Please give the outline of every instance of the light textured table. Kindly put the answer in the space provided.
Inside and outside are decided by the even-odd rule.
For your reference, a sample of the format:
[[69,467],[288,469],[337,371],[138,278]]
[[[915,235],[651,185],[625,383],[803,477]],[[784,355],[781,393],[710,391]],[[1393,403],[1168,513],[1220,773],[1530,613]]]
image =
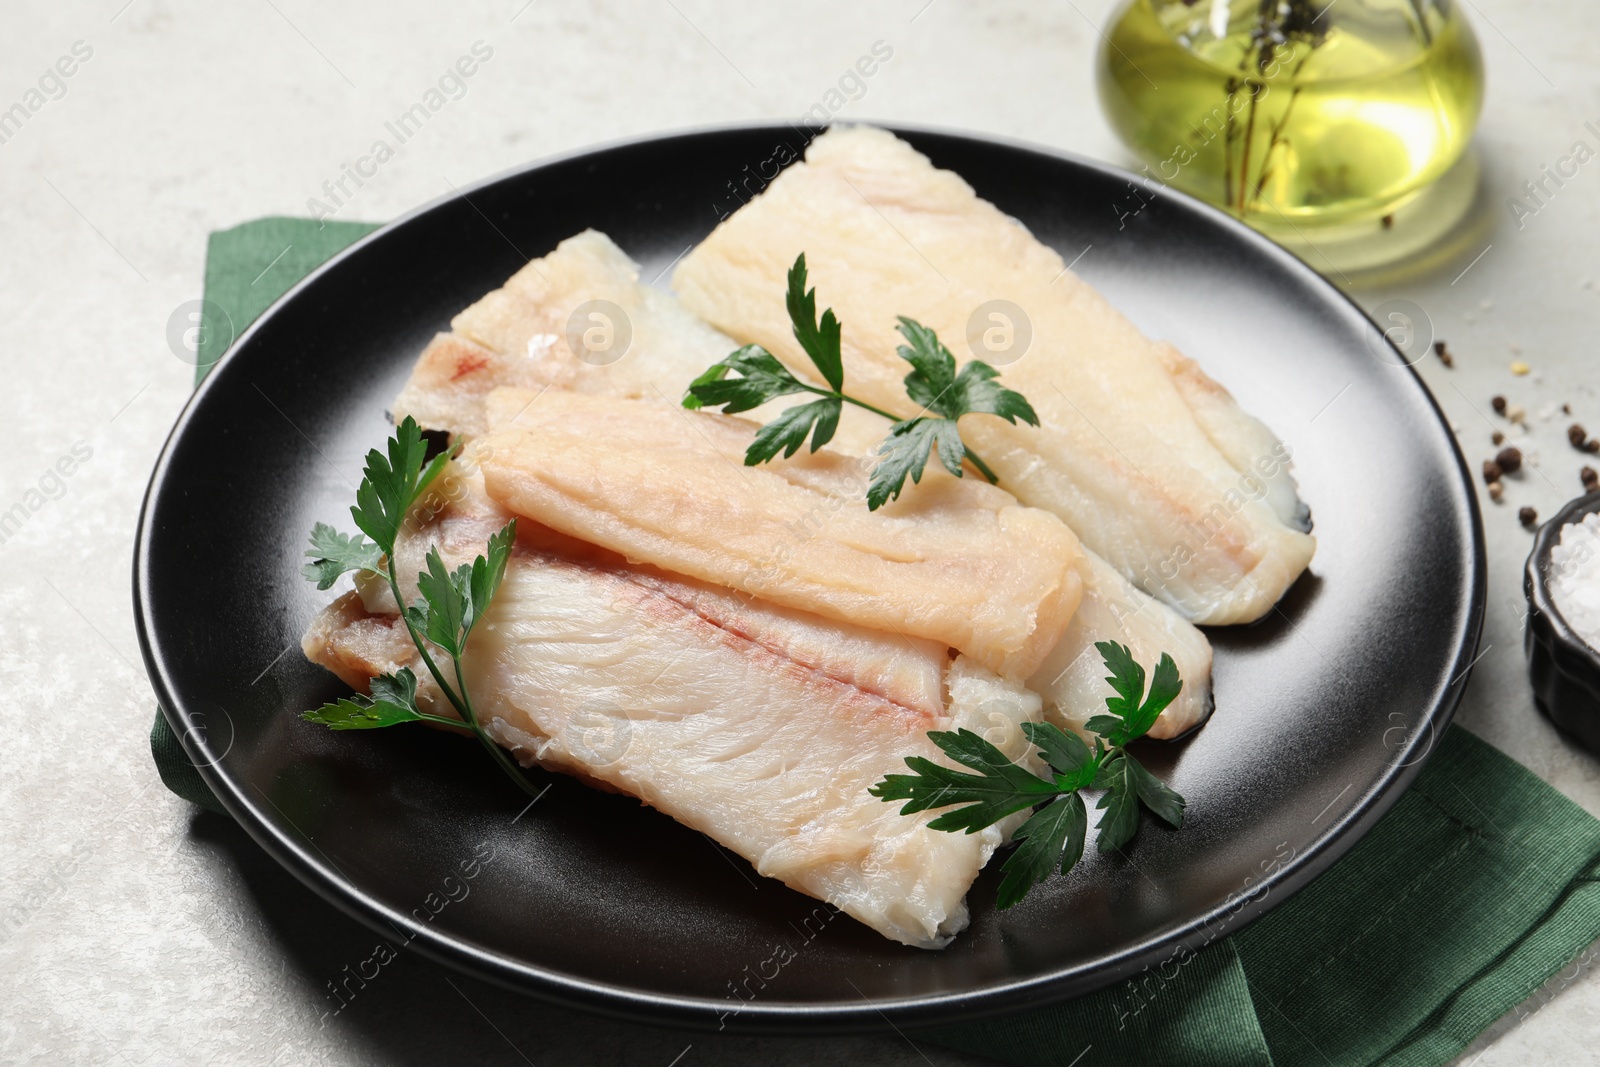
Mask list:
[[[81,40],[73,75],[0,148],[0,340],[8,446],[0,456],[0,511],[22,500],[73,446],[93,452],[0,547],[0,715],[0,1062],[502,1063],[978,1063],[898,1036],[818,1041],[731,1039],[628,1026],[549,1008],[404,957],[335,1019],[323,985],[370,951],[372,936],[283,874],[234,826],[196,813],[160,787],[147,752],[152,699],[136,651],[129,598],[130,551],[141,492],[166,432],[189,395],[192,369],[168,347],[172,312],[200,295],[206,233],[266,214],[301,214],[475,43],[494,53],[416,136],[338,207],[338,218],[383,220],[473,180],[552,153],[642,133],[727,121],[794,117],[812,107],[877,40],[894,53],[839,115],[983,130],[1125,162],[1095,105],[1091,70],[1107,0],[901,0],[782,5],[683,0],[318,4],[303,0],[241,0],[228,4],[155,0],[64,0],[56,5],[8,3],[0,43],[0,110],[12,105]],[[1547,513],[1579,488],[1562,421],[1538,416],[1564,400],[1600,431],[1592,326],[1600,320],[1600,164],[1590,163],[1519,229],[1504,200],[1580,139],[1600,145],[1582,123],[1600,117],[1600,8],[1481,0],[1465,5],[1485,45],[1491,87],[1480,136],[1487,190],[1457,249],[1428,272],[1353,289],[1367,308],[1400,297],[1420,305],[1457,356],[1454,372],[1428,357],[1421,367],[1476,465],[1488,452],[1487,397],[1501,391],[1528,408],[1540,466],[1510,485],[1507,505],[1485,504],[1492,588],[1483,648],[1459,720],[1600,815],[1600,762],[1559,739],[1530,703],[1520,646],[1520,569],[1530,539],[1513,514],[1525,502]],[[1593,951],[1462,1057],[1479,1065],[1596,1062],[1600,1001]],[[1518,380],[1506,368],[1520,354],[1536,372]],[[1355,454],[1352,463],[1405,462]]]

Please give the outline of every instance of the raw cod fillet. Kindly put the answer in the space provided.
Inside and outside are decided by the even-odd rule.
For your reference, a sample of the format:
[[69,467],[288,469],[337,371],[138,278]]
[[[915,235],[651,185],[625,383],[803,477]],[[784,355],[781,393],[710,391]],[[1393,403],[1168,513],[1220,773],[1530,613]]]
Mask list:
[[[1039,719],[1039,697],[932,642],[909,640],[741,598],[727,590],[671,576],[580,545],[575,557],[535,547],[551,541],[535,530],[519,543],[495,602],[473,637],[464,663],[471,691],[494,736],[526,763],[563,771],[638,798],[745,857],[761,873],[834,905],[887,937],[916,947],[942,948],[967,924],[965,892],[1018,818],[971,835],[928,830],[929,812],[907,817],[866,790],[913,755],[944,761],[926,732],[964,727],[980,731],[1013,758],[1032,759],[1018,725]],[[306,655],[352,680],[414,663],[388,591],[369,585],[326,608],[305,637]],[[406,536],[396,555],[402,574],[414,575],[426,546],[436,544],[451,567],[469,559],[507,518],[484,494],[469,465],[456,475],[465,491]]]
[[842,321],[847,391],[905,418],[919,413],[900,383],[909,368],[897,355],[896,317],[904,314],[934,329],[961,361],[969,357],[968,326],[985,301],[1000,297],[1022,308],[1031,322],[1031,345],[1018,361],[1001,366],[1004,384],[1027,395],[1044,423],[1037,429],[982,416],[964,418],[961,432],[1020,501],[1061,515],[1088,547],[1137,585],[1201,624],[1247,623],[1267,613],[1305,568],[1315,548],[1288,471],[1288,453],[1270,432],[1176,350],[1151,341],[1021,226],[885,130],[838,127],[813,141],[803,163],[794,164],[681,260],[673,281],[685,307],[741,341],[762,344],[800,376],[818,377],[792,335],[781,295],[789,265],[804,251],[820,307],[832,306]]
[[[564,241],[552,254],[532,262],[452,320],[453,333],[439,335],[424,352],[395,404],[395,419],[413,416],[421,426],[474,436],[485,431],[482,404],[489,391],[498,386],[547,387],[617,396],[679,398],[688,382],[737,345],[684,309],[669,295],[638,283],[638,267],[606,236],[590,229]],[[605,309],[580,310],[593,301],[608,301],[621,310],[623,322]],[[583,333],[597,329],[596,342],[609,340],[610,347],[592,350],[584,346]]]
[[[738,345],[682,308],[673,297],[640,284],[638,267],[604,235],[590,229],[562,242],[554,252],[527,265],[503,287],[455,317],[456,333],[439,335],[419,359],[393,410],[397,420],[411,414],[425,427],[469,438],[488,429],[487,399],[502,386],[566,388],[594,395],[679,399],[687,382]],[[1082,594],[1075,620],[1029,681],[1045,698],[1048,717],[1062,725],[1080,724],[1112,694],[1093,642],[1110,639],[1128,645],[1141,663],[1153,663],[1163,650],[1173,654],[1184,680],[1183,690],[1150,733],[1157,738],[1179,736],[1211,712],[1211,649],[1204,636],[1172,608],[1137,589],[1094,553],[1085,549],[1079,566]],[[608,299],[629,310],[634,341],[620,359],[602,366],[576,358],[561,332],[572,308],[598,297]],[[848,404],[831,447],[858,456],[869,454],[885,436],[887,422]],[[1174,381],[1187,381],[1197,407],[1216,412],[1213,422],[1226,424],[1219,388],[1197,370],[1180,374],[1175,361]],[[799,398],[784,397],[747,414],[763,422]],[[781,304],[781,289],[768,296]],[[913,486],[903,501],[921,491]]]
[[[640,283],[638,266],[603,233],[588,229],[562,242],[550,255],[531,261],[503,285],[454,317],[451,333],[437,335],[420,356],[392,411],[397,422],[409,415],[423,427],[474,437],[487,430],[483,402],[496,387],[550,388],[608,396],[680,401],[689,383],[739,344],[682,308],[674,296]],[[835,441],[865,451],[881,439],[876,416],[856,408],[845,409]],[[765,423],[794,399],[784,398],[751,411],[750,417]],[[610,341],[611,348],[592,349],[583,343],[585,330],[600,330],[595,341]],[[608,301],[621,311],[622,319],[603,309],[580,310],[596,301]]]
[[1027,678],[1060,639],[1081,597],[1077,539],[1053,514],[1018,505],[1009,494],[980,480],[931,471],[916,488],[873,513],[865,504],[866,473],[855,459],[826,448],[750,468],[741,459],[758,426],[742,418],[689,411],[658,401],[507,389],[491,395],[489,423],[500,430],[482,438],[487,491],[502,507],[559,531],[645,563],[838,621],[939,641],[1006,677]]

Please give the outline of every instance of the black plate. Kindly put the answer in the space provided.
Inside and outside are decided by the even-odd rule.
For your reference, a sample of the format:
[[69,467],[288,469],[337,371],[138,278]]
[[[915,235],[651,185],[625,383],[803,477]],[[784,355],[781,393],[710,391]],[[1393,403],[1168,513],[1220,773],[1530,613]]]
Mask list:
[[[733,206],[729,183],[758,173],[779,144],[803,147],[794,128],[772,126],[664,136],[536,164],[417,211],[369,236],[298,285],[244,334],[185,409],[154,472],[140,525],[133,581],[141,643],[157,696],[221,801],[272,855],[325,896],[390,939],[476,974],[551,999],[636,1018],[772,1031],[867,1029],[980,1018],[1083,994],[1241,926],[1303,886],[1355,843],[1412,779],[1459,702],[1485,605],[1482,531],[1467,472],[1448,428],[1419,379],[1356,307],[1300,262],[1220,213],[1175,193],[1131,195],[1130,174],[1056,153],[945,132],[905,131],[910,142],[1031,228],[1148,332],[1177,342],[1291,444],[1320,544],[1312,570],[1262,624],[1215,631],[1217,712],[1205,730],[1148,756],[1190,802],[1182,832],[1146,830],[1128,860],[1094,855],[1005,914],[995,912],[993,868],[972,889],[973,926],[942,953],[901,947],[791,891],[663,815],[557,777],[533,810],[474,745],[418,729],[336,735],[295,718],[341,689],[296,650],[302,628],[327,598],[298,575],[309,526],[347,514],[364,452],[387,436],[386,409],[423,344],[459,310],[584,226],[606,231],[655,277]],[[492,850],[493,860],[466,881],[462,865]]]

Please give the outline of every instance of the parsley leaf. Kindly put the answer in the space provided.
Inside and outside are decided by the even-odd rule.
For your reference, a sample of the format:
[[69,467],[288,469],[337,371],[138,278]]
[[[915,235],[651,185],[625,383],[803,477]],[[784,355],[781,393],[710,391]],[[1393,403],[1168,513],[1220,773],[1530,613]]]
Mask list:
[[1055,773],[1055,785],[1058,790],[1073,791],[1093,785],[1097,770],[1096,756],[1080,737],[1049,723],[1024,722],[1021,727],[1026,738],[1038,748],[1040,754]]
[[815,288],[807,290],[807,268],[803,251],[788,272],[786,302],[794,336],[833,391],[837,393],[843,390],[843,372],[841,342],[841,326],[830,307],[824,312],[819,324],[816,319]]
[[359,697],[349,697],[302,713],[302,719],[323,725],[333,730],[367,729],[384,727],[410,721],[421,721],[421,716],[409,708],[384,701],[374,701]]
[[996,415],[1015,425],[1019,419],[1037,427],[1040,420],[1031,405],[1021,394],[996,384],[1000,372],[981,360],[971,360],[956,374],[954,357],[932,330],[905,316],[900,316],[898,330],[909,344],[897,346],[897,353],[913,366],[913,370],[904,380],[908,396],[923,408],[952,421],[966,414],[980,413]]
[[[778,397],[814,390],[799,380],[779,361],[760,345],[751,344],[742,347],[712,366],[692,382],[682,403],[685,408],[721,407],[726,414],[737,414],[749,410]],[[729,372],[737,372],[741,377],[728,379]]]
[[359,534],[346,536],[325,523],[315,523],[311,537],[311,546],[305,554],[312,560],[302,567],[302,574],[323,590],[329,589],[341,575],[349,571],[364,571],[381,576],[382,549]]
[[404,707],[417,714],[421,714],[416,703],[417,682],[414,673],[408,668],[402,668],[393,675],[386,674],[371,680],[370,687],[374,700]]
[[867,498],[869,510],[874,510],[900,495],[908,474],[914,483],[920,483],[930,450],[935,450],[946,467],[959,476],[965,449],[955,423],[949,420],[918,418],[897,423],[891,427],[890,434],[878,448],[879,458],[873,469],[869,482]]
[[867,488],[869,511],[901,495],[906,477],[919,484],[930,451],[935,451],[944,467],[956,477],[963,477],[963,460],[971,460],[992,483],[999,479],[963,442],[957,420],[964,414],[980,413],[997,415],[1014,424],[1018,419],[1037,426],[1040,420],[1026,399],[1020,394],[995,384],[999,372],[982,361],[972,360],[957,374],[954,357],[933,331],[907,316],[900,316],[898,330],[909,344],[898,346],[897,353],[914,367],[904,380],[909,399],[935,414],[899,421],[890,428],[890,435],[878,448],[879,459]]
[[836,431],[842,412],[842,401],[837,397],[821,399],[787,409],[757,432],[746,452],[745,464],[751,466],[767,461],[782,450],[785,459],[793,456],[805,442],[808,433],[812,434],[811,452],[816,451],[831,440]]
[[1138,828],[1139,812],[1137,785],[1131,779],[1132,765],[1123,754],[1117,753],[1109,757],[1101,767],[1095,784],[1106,791],[1096,805],[1096,809],[1106,812],[1097,824],[1098,834],[1097,847],[1102,852],[1120,849],[1131,840]]
[[1095,646],[1111,674],[1106,680],[1118,694],[1106,700],[1111,715],[1096,715],[1085,723],[1087,729],[1103,736],[1110,745],[1119,746],[1147,733],[1159,715],[1177,697],[1182,684],[1175,664],[1169,655],[1163,653],[1153,674],[1148,695],[1141,706],[1140,700],[1145,694],[1145,671],[1134,659],[1129,648],[1114,642],[1097,642]]
[[957,421],[964,414],[989,414],[1038,426],[1039,419],[1025,397],[994,382],[1000,372],[982,361],[971,361],[957,373],[955,358],[930,329],[902,315],[898,329],[908,342],[896,351],[914,367],[904,381],[910,399],[931,413],[904,420],[845,393],[841,325],[831,308],[817,318],[815,288],[807,288],[807,266],[802,252],[787,274],[786,306],[795,338],[829,388],[824,390],[799,379],[765,348],[751,343],[710,367],[689,385],[682,403],[688,408],[714,407],[734,415],[783,396],[807,391],[823,398],[786,410],[758,432],[745,453],[745,465],[755,466],[780,454],[790,459],[809,439],[812,453],[832,440],[846,402],[892,420],[888,436],[878,448],[879,459],[869,483],[867,501],[870,511],[901,496],[907,476],[918,485],[931,451],[951,473],[962,477],[964,461],[970,461],[993,484],[998,477],[961,439]]
[[424,468],[426,446],[417,423],[409,415],[389,440],[386,456],[375,449],[368,452],[362,481],[357,491],[357,505],[350,509],[355,523],[384,553],[392,554],[395,542],[409,508],[450,460],[451,450],[443,452]]
[[1087,812],[1080,790],[1092,788],[1105,790],[1095,807],[1104,813],[1097,825],[1099,851],[1119,850],[1131,841],[1139,827],[1141,805],[1175,828],[1182,826],[1184,798],[1154,777],[1124,746],[1145,734],[1182,686],[1170,655],[1162,654],[1146,698],[1143,670],[1125,646],[1103,641],[1096,646],[1108,668],[1115,695],[1106,699],[1112,715],[1094,716],[1088,726],[1097,733],[1093,749],[1079,736],[1048,723],[1022,723],[1021,730],[1048,766],[1050,777],[1043,777],[1007,759],[999,749],[972,731],[930,732],[927,736],[953,761],[978,773],[969,773],[915,755],[904,760],[914,774],[888,774],[868,792],[885,801],[904,800],[900,815],[950,807],[928,823],[929,829],[973,833],[1022,810],[1036,809],[1013,834],[1017,849],[1003,864],[997,903],[1001,910],[1012,906],[1056,868],[1065,873],[1082,857],[1087,833]]
[[371,682],[372,698],[357,696],[343,699],[303,713],[301,718],[338,730],[379,728],[411,721],[433,721],[460,726],[459,722],[421,712],[416,703],[416,679],[410,668],[402,668],[394,674],[375,677]]
[[928,824],[934,829],[973,833],[1017,811],[1034,805],[1057,792],[1053,785],[1007,759],[994,745],[972,731],[961,729],[955,732],[930,731],[929,738],[953,760],[981,772],[976,774],[965,773],[921,757],[907,757],[906,762],[916,775],[890,775],[868,792],[884,801],[906,799],[901,815],[962,803],[968,806],[940,815]]
[[1134,756],[1118,748],[1103,765],[1094,785],[1106,789],[1096,808],[1106,812],[1097,825],[1099,831],[1098,848],[1102,851],[1118,850],[1131,839],[1137,830],[1141,802],[1160,818],[1175,828],[1181,827],[1186,802],[1180,795],[1153,776]]
[[427,569],[418,575],[418,585],[423,601],[407,609],[408,618],[427,638],[453,658],[459,660],[471,630],[487,610],[503,576],[514,540],[516,523],[515,518],[489,539],[486,555],[480,555],[470,564],[463,564],[453,572],[448,571],[437,548],[430,549],[425,557]]
[[1081,796],[1073,791],[1058,796],[1031,815],[1013,835],[1018,847],[1002,866],[1004,876],[998,889],[997,908],[1004,910],[1019,902],[1032,887],[1058,869],[1064,874],[1082,857],[1087,827],[1087,813]]
[[1123,753],[1129,765],[1129,774],[1141,801],[1152,813],[1175,828],[1181,828],[1186,804],[1182,796],[1159,780],[1130,755]]

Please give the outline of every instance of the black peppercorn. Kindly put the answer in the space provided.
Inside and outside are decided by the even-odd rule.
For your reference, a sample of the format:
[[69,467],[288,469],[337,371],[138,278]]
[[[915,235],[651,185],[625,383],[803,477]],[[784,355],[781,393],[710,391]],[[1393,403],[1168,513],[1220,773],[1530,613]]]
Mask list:
[[1504,415],[1507,409],[1507,402],[1504,396],[1497,395],[1491,398],[1491,406],[1497,414]]
[[1523,457],[1519,449],[1514,446],[1507,446],[1499,451],[1495,457],[1495,461],[1501,471],[1507,474],[1514,473],[1522,467]]
[[1531,529],[1537,524],[1538,517],[1535,509],[1529,506],[1525,506],[1519,509],[1518,516],[1519,520],[1524,527]]

